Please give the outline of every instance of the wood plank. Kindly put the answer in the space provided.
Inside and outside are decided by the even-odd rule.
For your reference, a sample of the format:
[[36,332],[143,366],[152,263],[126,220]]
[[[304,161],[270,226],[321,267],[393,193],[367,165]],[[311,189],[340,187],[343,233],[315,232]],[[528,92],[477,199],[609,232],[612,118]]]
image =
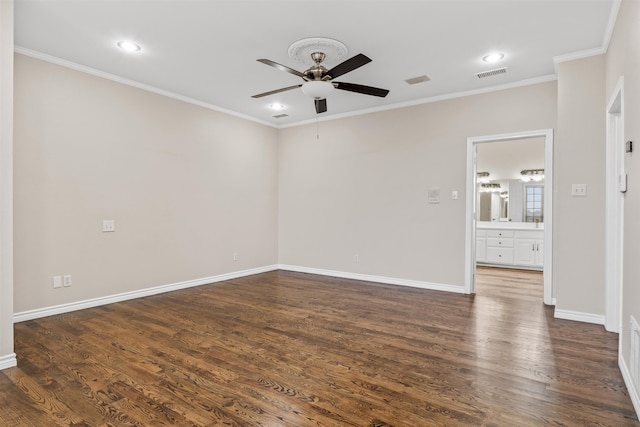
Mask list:
[[617,335],[605,331],[601,326],[553,319],[553,309],[542,305],[542,276],[541,272],[480,267],[477,276],[477,295],[470,296],[289,272],[278,271],[16,324],[15,331],[18,367],[0,372],[0,424],[15,426],[83,425],[90,426],[197,426],[220,425],[243,426],[424,426],[431,425],[492,426],[581,425],[640,426],[617,366]]

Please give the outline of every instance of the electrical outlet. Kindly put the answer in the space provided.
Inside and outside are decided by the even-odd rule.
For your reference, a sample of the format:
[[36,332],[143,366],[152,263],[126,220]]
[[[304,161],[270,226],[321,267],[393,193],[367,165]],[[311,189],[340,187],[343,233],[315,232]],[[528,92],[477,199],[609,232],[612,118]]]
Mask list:
[[105,232],[115,232],[115,220],[103,220],[103,226],[102,231]]
[[571,195],[574,196],[579,196],[583,197],[587,195],[587,185],[585,184],[572,184],[572,191]]
[[62,286],[62,276],[53,276],[53,288],[61,288]]
[[72,276],[70,275],[64,275],[63,278],[63,286],[66,287],[70,287],[72,283]]
[[359,254],[354,254],[354,261],[352,262],[356,263],[359,263]]
[[234,262],[238,261],[239,257],[239,255],[236,251],[236,253],[233,253],[233,260]]

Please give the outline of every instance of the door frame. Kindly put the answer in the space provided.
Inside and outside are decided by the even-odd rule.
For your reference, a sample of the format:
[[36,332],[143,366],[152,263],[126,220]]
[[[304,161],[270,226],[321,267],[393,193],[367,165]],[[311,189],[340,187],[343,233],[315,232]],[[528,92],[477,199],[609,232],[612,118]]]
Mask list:
[[467,175],[466,192],[465,275],[465,293],[470,294],[475,293],[475,279],[476,261],[475,253],[477,205],[476,201],[477,181],[476,177],[477,171],[477,145],[485,143],[513,141],[535,138],[544,138],[545,160],[544,223],[544,251],[543,280],[544,284],[543,303],[549,305],[554,305],[553,292],[553,246],[552,242],[553,219],[553,129],[538,130],[494,135],[467,137]]
[[612,332],[620,332],[622,325],[622,316],[621,309],[622,301],[624,226],[624,197],[619,188],[619,179],[625,176],[624,151],[624,77],[620,77],[607,105],[606,114],[606,206],[605,277],[606,283],[605,290],[605,328]]

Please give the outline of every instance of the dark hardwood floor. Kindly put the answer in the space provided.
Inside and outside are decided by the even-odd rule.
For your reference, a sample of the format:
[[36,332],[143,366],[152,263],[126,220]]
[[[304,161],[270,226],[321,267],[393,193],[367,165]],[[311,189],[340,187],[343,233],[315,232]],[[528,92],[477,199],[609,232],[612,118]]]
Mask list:
[[483,268],[478,272],[478,294],[470,296],[279,271],[16,324],[15,333],[18,367],[0,372],[0,424],[4,426],[352,426],[526,426],[557,425],[639,426],[617,365],[617,335],[605,332],[602,326],[553,319],[553,309],[542,304],[542,273]]

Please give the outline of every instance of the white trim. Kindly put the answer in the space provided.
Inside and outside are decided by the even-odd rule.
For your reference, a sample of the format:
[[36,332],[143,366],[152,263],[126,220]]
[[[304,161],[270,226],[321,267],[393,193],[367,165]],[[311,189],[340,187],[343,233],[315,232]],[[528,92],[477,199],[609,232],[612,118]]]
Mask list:
[[471,294],[475,293],[476,254],[476,234],[477,212],[477,198],[476,194],[477,188],[477,148],[476,144],[472,138],[467,138],[467,174],[466,191],[465,238],[465,294]]
[[19,46],[14,46],[14,51],[17,53],[74,70],[109,80],[153,93],[205,108],[211,110],[237,117],[264,125],[278,128],[272,123],[257,119],[251,116],[220,107],[166,90],[108,73],[89,67],[56,57],[32,50]]
[[482,143],[509,141],[543,137],[545,141],[545,181],[544,204],[544,238],[545,246],[543,266],[544,276],[544,293],[543,302],[548,305],[554,305],[553,296],[553,246],[552,242],[553,230],[553,142],[553,128],[540,130],[503,134],[473,137],[467,138],[467,180],[466,193],[465,272],[465,293],[475,293],[475,233],[476,223],[475,219],[476,169],[476,145]]
[[605,313],[606,321],[605,326],[608,331],[620,332],[622,323],[621,309],[622,305],[623,243],[624,235],[623,231],[624,223],[624,199],[618,191],[618,176],[625,174],[624,161],[624,77],[620,77],[606,107],[606,180],[605,184],[606,194],[605,228],[606,232],[605,249]]
[[441,284],[412,280],[386,277],[349,272],[328,270],[315,268],[281,264],[277,267],[282,270],[342,278],[364,281],[403,286],[457,293],[464,293],[464,288],[460,286]]
[[603,42],[602,46],[605,52],[607,51],[611,40],[617,19],[622,0],[614,0],[612,6],[604,36],[603,38]]
[[12,49],[14,42],[14,14],[15,10],[13,0],[0,1],[0,170],[0,354],[4,354],[0,359],[0,369],[15,366],[14,344],[14,331],[11,319],[14,308],[14,244],[13,227],[14,223],[13,200],[14,191],[13,184],[14,116],[14,59]]
[[367,114],[436,102],[520,87],[544,83],[557,80],[557,75],[549,75],[478,89],[458,92],[394,104],[327,116],[287,124],[279,125],[269,122],[241,113],[230,110],[159,88],[105,72],[66,60],[16,45],[14,51],[20,54],[92,75],[181,101],[219,112],[234,116],[278,129],[293,127]]
[[621,354],[619,354],[618,362],[620,370],[622,374],[623,379],[635,410],[637,418],[640,418],[640,395],[639,391],[636,387],[634,381],[632,381],[631,374]]
[[556,308],[554,314],[554,318],[595,324],[601,325],[605,325],[605,316],[601,315],[579,312],[567,310],[561,310]]
[[594,48],[570,53],[553,57],[554,68],[556,75],[558,72],[558,65],[561,63],[585,58],[605,54],[607,49],[603,47]]
[[570,53],[553,57],[554,69],[556,76],[558,72],[558,65],[563,62],[571,61],[604,54],[607,53],[610,42],[612,36],[622,0],[614,0],[612,5],[603,37],[603,41],[600,47]]
[[0,370],[5,370],[3,369],[11,368],[17,366],[17,361],[15,352],[4,356],[0,356]]
[[279,125],[255,118],[246,114],[240,113],[149,85],[101,71],[96,69],[16,45],[13,50],[17,53],[117,82],[188,103],[248,120],[279,129],[293,127],[373,113],[448,100],[509,89],[543,83],[557,80],[558,63],[604,54],[607,52],[609,43],[612,35],[620,6],[622,0],[614,0],[603,39],[603,43],[601,47],[579,51],[553,57],[555,74],[537,77],[495,86],[457,92],[377,107],[305,120],[287,124]]
[[328,121],[390,110],[437,102],[498,91],[520,87],[533,85],[557,80],[557,75],[548,75],[490,87],[465,91],[457,92],[409,101],[355,111],[316,118],[288,124],[278,125],[279,129],[318,123],[319,122]]
[[173,291],[209,284],[257,274],[277,270],[278,268],[277,264],[269,266],[261,267],[192,280],[149,288],[102,297],[81,301],[37,309],[16,313],[12,316],[15,323],[80,310],[109,304]]

